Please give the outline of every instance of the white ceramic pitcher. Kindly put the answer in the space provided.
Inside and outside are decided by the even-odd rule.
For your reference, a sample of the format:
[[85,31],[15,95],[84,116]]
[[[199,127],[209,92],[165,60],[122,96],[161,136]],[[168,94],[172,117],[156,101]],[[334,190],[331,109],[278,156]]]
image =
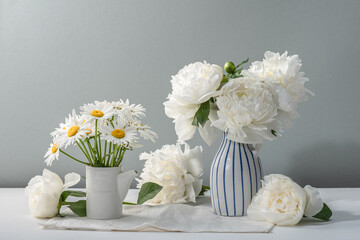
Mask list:
[[114,219],[122,217],[122,203],[126,196],[132,181],[137,176],[137,172],[135,170],[131,170],[124,172],[122,171],[122,167],[94,167],[86,166],[86,187],[87,201],[86,205],[87,209],[87,217],[93,219]]

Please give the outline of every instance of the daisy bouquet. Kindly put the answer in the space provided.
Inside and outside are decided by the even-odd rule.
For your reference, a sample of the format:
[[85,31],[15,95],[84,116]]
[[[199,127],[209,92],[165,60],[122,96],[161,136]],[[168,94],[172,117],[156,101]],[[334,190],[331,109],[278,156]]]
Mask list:
[[172,88],[172,93],[168,95],[168,100],[164,103],[166,115],[174,120],[176,133],[180,142],[190,140],[198,129],[201,136],[209,145],[216,139],[220,131],[225,132],[228,139],[233,141],[252,144],[262,143],[264,139],[272,140],[278,137],[285,127],[289,127],[291,123],[298,115],[296,109],[299,103],[307,99],[306,93],[312,93],[303,86],[308,80],[300,70],[301,66],[301,61],[297,55],[288,56],[287,52],[281,54],[267,51],[263,61],[254,61],[248,69],[244,69],[244,65],[248,62],[248,59],[237,65],[231,62],[227,62],[224,67],[225,73],[220,66],[213,64],[198,62],[190,64],[181,69],[171,80]]
[[[81,115],[78,115],[74,109],[64,123],[60,123],[60,127],[55,129],[50,135],[53,137],[53,141],[45,155],[45,162],[49,167],[54,160],[59,158],[59,154],[61,153],[80,163],[95,167],[115,167],[119,166],[123,159],[125,152],[143,146],[138,143],[141,138],[153,141],[157,138],[157,134],[151,130],[149,126],[141,124],[141,120],[145,115],[145,108],[141,105],[130,104],[128,99],[125,101],[121,100],[116,102],[96,101],[94,103],[86,104],[80,107]],[[68,154],[65,150],[70,145],[76,145],[83,153],[87,161],[83,161]]]

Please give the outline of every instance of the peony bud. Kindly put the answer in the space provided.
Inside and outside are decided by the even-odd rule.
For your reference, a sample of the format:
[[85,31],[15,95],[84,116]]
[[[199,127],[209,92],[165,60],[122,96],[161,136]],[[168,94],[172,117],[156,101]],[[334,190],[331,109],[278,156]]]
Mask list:
[[224,68],[225,71],[230,74],[234,73],[236,69],[236,67],[233,62],[229,61],[225,63]]

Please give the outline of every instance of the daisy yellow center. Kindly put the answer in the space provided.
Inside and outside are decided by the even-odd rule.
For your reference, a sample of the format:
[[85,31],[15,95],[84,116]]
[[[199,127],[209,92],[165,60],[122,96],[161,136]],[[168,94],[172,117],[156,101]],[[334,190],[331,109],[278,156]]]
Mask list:
[[116,129],[112,131],[112,136],[116,138],[121,139],[125,137],[125,132],[121,129]]
[[95,117],[101,117],[105,114],[101,111],[99,110],[93,110],[92,112],[91,110],[91,115]]
[[58,150],[58,144],[57,143],[53,145],[51,149],[52,154],[55,154]]
[[72,136],[76,135],[79,130],[79,126],[75,126],[77,125],[73,126],[69,129],[67,133],[68,137],[72,137]]
[[84,129],[87,131],[86,134],[87,135],[91,134],[92,132],[92,130],[90,129]]

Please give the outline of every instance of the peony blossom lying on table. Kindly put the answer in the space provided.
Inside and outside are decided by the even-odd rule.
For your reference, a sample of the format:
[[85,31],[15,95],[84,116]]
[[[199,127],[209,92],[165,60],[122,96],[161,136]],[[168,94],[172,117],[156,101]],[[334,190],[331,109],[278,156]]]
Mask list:
[[202,147],[198,146],[190,150],[189,144],[185,144],[183,151],[179,143],[175,145],[164,145],[162,148],[150,153],[143,153],[139,156],[141,160],[146,160],[143,171],[140,175],[141,179],[136,179],[139,183],[137,187],[140,188],[144,183],[152,182],[162,186],[162,190],[153,198],[147,201],[145,204],[161,204],[178,203],[195,202],[202,189],[202,180],[198,178],[201,177],[203,173],[202,156]]
[[266,51],[263,61],[254,61],[249,69],[243,70],[244,65],[248,59],[236,66],[231,62],[226,63],[224,69],[227,75],[223,75],[222,69],[217,65],[198,62],[185,66],[171,79],[172,93],[168,95],[168,101],[164,102],[165,112],[168,117],[173,119],[176,133],[180,142],[184,142],[193,138],[197,127],[202,138],[210,145],[217,138],[219,130],[227,133],[227,138],[237,142],[256,144],[261,143],[265,140],[272,140],[277,138],[283,130],[284,126],[289,127],[291,123],[298,115],[296,109],[298,104],[307,99],[306,93],[312,93],[303,86],[308,80],[300,70],[302,64],[298,55],[288,56],[286,52],[282,54]]
[[77,184],[80,180],[80,175],[76,173],[69,173],[65,175],[65,184],[57,174],[44,168],[42,176],[38,175],[34,177],[29,181],[28,185],[25,189],[25,193],[29,199],[29,205],[30,213],[34,216],[40,218],[51,218],[58,215],[59,209],[59,203],[60,197],[63,191],[68,188]]
[[325,220],[329,220],[332,214],[331,211],[325,203],[323,203],[318,190],[308,185],[303,188],[294,182],[289,177],[279,174],[272,174],[264,177],[263,185],[256,195],[253,199],[247,210],[247,214],[250,219],[260,221],[265,221],[279,225],[296,225],[301,220],[304,215],[307,217],[313,217]]

